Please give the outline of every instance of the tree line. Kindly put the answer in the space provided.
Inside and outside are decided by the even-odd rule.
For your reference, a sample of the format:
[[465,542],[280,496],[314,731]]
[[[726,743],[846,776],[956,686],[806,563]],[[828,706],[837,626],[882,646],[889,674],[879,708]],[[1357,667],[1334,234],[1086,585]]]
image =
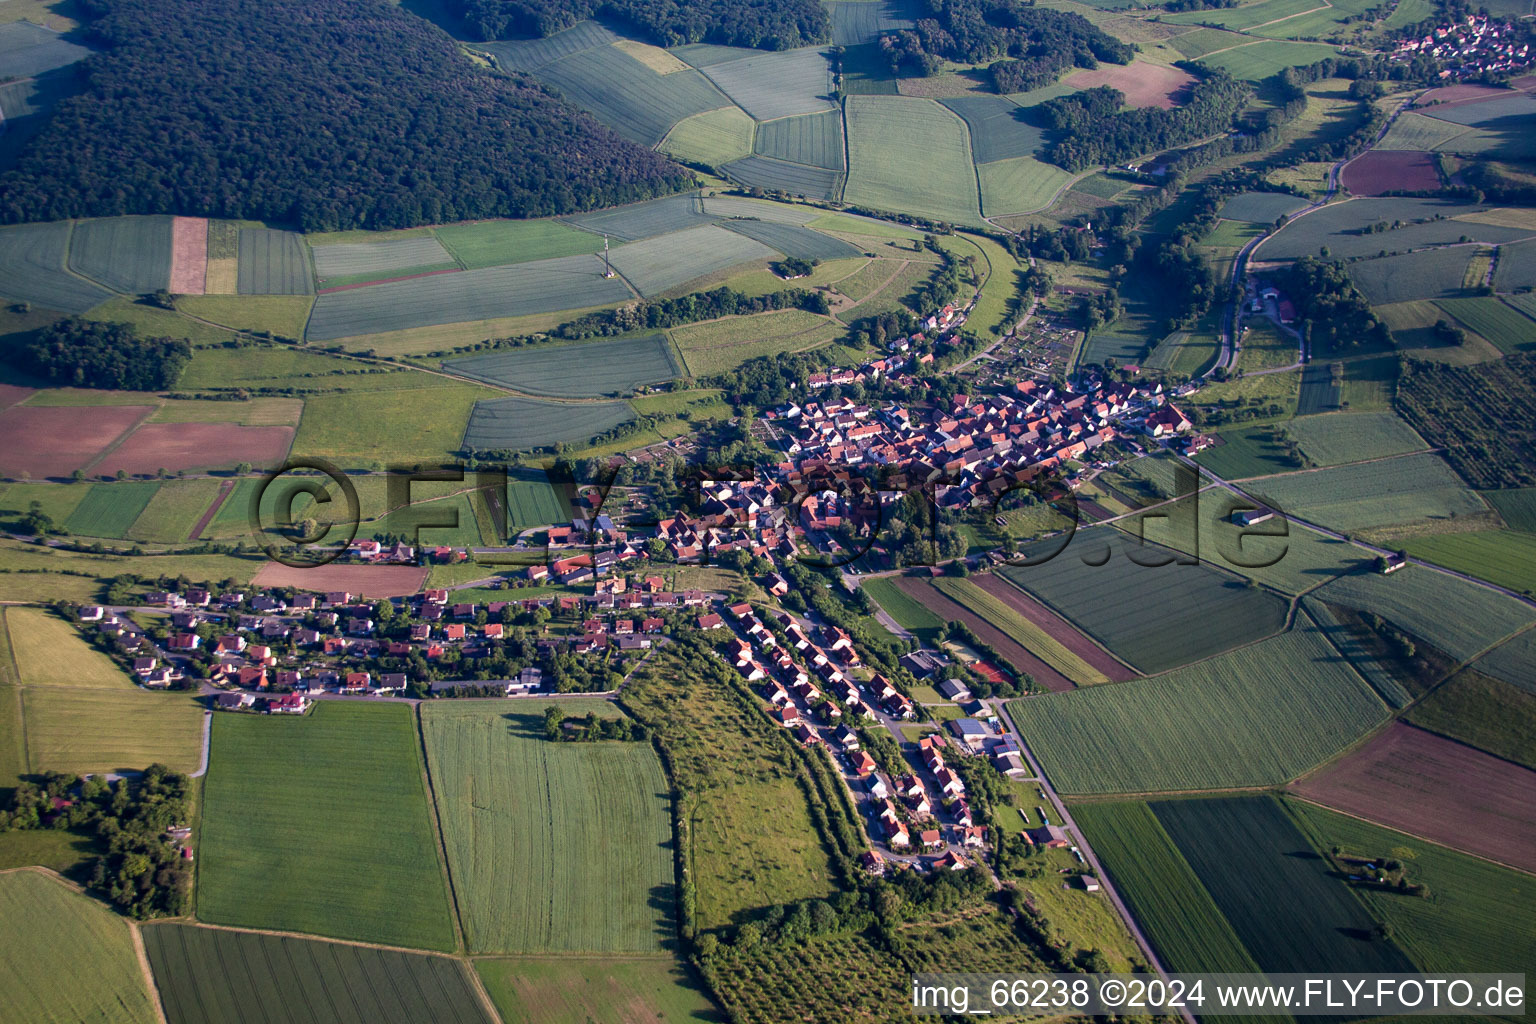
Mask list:
[[139,214],[184,214],[296,224],[306,231],[402,228],[421,224],[500,217],[536,217],[630,202],[680,190],[691,182],[690,172],[617,135],[528,79],[477,68],[462,55],[453,39],[430,22],[393,5],[363,0],[205,0],[191,7],[177,0],[81,0],[87,40],[104,51],[82,62],[83,92],[66,100],[0,179],[0,222]]
[[184,339],[139,337],[130,325],[90,321],[77,317],[66,317],[45,328],[27,350],[31,368],[57,385],[117,390],[156,391],[174,387],[192,355],[190,343]]
[[618,22],[666,46],[700,42],[773,50],[787,49],[827,41],[830,37],[830,17],[818,0],[753,0],[752,4],[731,0],[456,0],[455,8],[480,38],[497,39],[551,35],[586,19],[597,18]]

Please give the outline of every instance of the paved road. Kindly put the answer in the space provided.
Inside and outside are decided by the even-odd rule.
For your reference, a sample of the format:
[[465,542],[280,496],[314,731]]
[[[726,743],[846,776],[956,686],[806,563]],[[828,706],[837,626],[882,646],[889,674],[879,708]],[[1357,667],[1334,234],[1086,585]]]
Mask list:
[[202,731],[202,748],[201,757],[198,769],[191,773],[191,777],[196,778],[206,774],[209,766],[211,736],[212,710],[205,710]]

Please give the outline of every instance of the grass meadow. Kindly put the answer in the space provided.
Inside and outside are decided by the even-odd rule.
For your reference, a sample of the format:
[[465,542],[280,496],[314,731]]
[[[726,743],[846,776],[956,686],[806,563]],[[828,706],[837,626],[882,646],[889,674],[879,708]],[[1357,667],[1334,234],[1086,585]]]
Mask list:
[[1069,794],[1132,793],[1276,785],[1296,776],[1351,743],[1384,719],[1388,710],[1311,624],[1305,624],[1277,637],[1160,676],[1010,702],[1008,711],[1059,790]]
[[[306,400],[304,412],[291,450],[295,456],[319,456],[347,468],[380,468],[393,461],[443,462],[460,450],[471,411],[479,400],[498,397],[499,391],[415,374],[425,386],[401,390],[314,396]],[[440,381],[440,387],[427,384],[433,380]]]
[[1276,509],[1336,530],[1352,531],[1401,526],[1482,514],[1486,507],[1439,456],[1420,453],[1364,464],[1292,474],[1250,483],[1251,491]]
[[97,902],[73,891],[64,883],[37,871],[20,870],[0,874],[0,918],[9,924],[0,933],[0,997],[6,1019],[17,1024],[62,1024],[93,1020],[115,1024],[156,1024],[157,1013],[135,954],[129,923]]
[[210,768],[206,779],[197,900],[199,917],[212,923],[301,932],[424,949],[451,950],[456,943],[446,884],[434,832],[412,709],[399,703],[323,702],[303,717],[216,714]]
[[195,1024],[215,1020],[290,1020],[303,1007],[332,1024],[493,1024],[474,989],[465,962],[452,958],[311,939],[159,922],[143,929],[144,944],[165,1007],[167,1024]]
[[729,317],[672,331],[672,336],[686,363],[690,376],[701,378],[728,371],[746,360],[771,353],[800,351],[825,344],[840,333],[836,325],[825,318],[803,310],[786,310],[744,317]]
[[157,482],[94,483],[63,524],[72,534],[112,539],[123,539],[162,485]]
[[473,964],[505,1024],[580,1024],[607,1019],[617,1011],[632,1019],[668,1024],[716,1019],[711,1003],[687,968],[669,956],[637,957],[609,956],[598,958],[567,957],[479,958]]
[[[432,702],[421,709],[432,785],[471,952],[658,952],[673,930],[671,915],[674,873],[668,784],[649,742],[553,742],[542,735],[542,708],[523,702],[512,712],[504,702]],[[561,703],[567,714],[612,716],[616,710],[609,702]]]

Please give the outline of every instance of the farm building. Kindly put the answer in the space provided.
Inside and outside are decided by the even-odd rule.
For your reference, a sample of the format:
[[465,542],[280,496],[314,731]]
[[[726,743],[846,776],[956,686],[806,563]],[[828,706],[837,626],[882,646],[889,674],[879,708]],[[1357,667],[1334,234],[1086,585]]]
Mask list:
[[1028,840],[1036,845],[1048,848],[1064,848],[1070,846],[1070,841],[1065,832],[1059,826],[1051,825],[1045,825],[1037,828],[1026,830],[1025,835]]

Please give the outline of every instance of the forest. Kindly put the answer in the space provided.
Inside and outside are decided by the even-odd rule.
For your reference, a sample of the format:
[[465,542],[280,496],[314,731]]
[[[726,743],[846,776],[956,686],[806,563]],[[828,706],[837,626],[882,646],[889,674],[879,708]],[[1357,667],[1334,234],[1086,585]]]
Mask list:
[[1078,171],[1097,164],[1115,164],[1141,154],[1176,146],[1228,130],[1250,97],[1250,86],[1221,71],[1181,62],[1178,66],[1200,76],[1183,104],[1170,110],[1153,107],[1123,110],[1124,95],[1111,87],[1101,86],[1040,104],[1048,128],[1056,133],[1045,158],[1068,170]]
[[1128,65],[1135,53],[1132,47],[1099,30],[1081,15],[1017,3],[1012,0],[925,0],[926,16],[918,19],[914,29],[883,35],[880,45],[895,74],[928,75],[937,70],[939,57],[962,63],[977,63],[996,58],[1013,58],[991,68],[998,92],[1018,91],[1044,85],[1068,67],[1095,68],[1099,61]]
[[203,0],[191,6],[174,0],[80,0],[88,41],[104,50],[82,62],[83,93],[65,101],[0,180],[0,221],[11,222],[134,214],[168,213],[296,224],[304,230],[384,229],[480,218],[543,216],[635,201],[685,188],[690,172],[622,138],[528,80],[478,69],[429,21],[375,0]]
[[463,20],[482,38],[495,39],[550,35],[585,19],[597,17],[624,24],[666,46],[705,41],[727,45],[777,50],[825,42],[830,36],[830,20],[824,6],[816,0],[756,0],[750,4],[732,0],[490,0],[456,0]]
[[32,368],[56,385],[117,390],[154,391],[173,387],[191,358],[191,345],[184,339],[140,338],[127,324],[94,322],[70,316],[50,325],[28,349]]
[[1367,302],[1355,287],[1343,263],[1304,257],[1280,273],[1279,280],[1284,291],[1294,299],[1309,341],[1314,351],[1320,354],[1334,354],[1363,349],[1390,349],[1392,342],[1387,327],[1375,316]]

